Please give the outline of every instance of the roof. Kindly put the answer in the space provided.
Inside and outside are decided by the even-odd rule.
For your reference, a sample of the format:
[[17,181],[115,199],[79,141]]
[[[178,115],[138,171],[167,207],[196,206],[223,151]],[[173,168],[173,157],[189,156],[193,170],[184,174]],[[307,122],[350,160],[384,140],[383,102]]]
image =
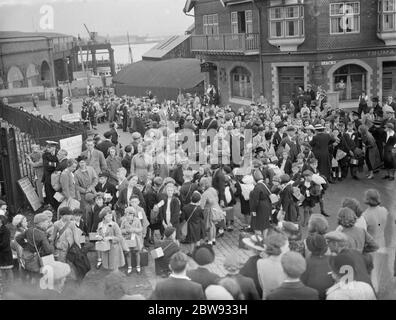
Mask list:
[[1,40],[5,39],[16,38],[34,38],[38,37],[49,38],[72,37],[74,36],[59,33],[47,32],[31,32],[11,31],[0,31],[0,38]]
[[150,88],[155,87],[172,88],[189,89],[193,88],[204,80],[204,73],[201,73],[200,62],[199,60],[191,58],[176,58],[178,59],[160,60],[161,61],[144,60],[134,63],[123,69],[114,76],[113,83],[118,83],[136,87],[143,87]]
[[142,56],[143,60],[144,58],[155,59],[160,59],[162,58],[171,51],[190,37],[190,35],[181,35],[179,36],[172,36],[168,38],[151,49]]
[[[253,2],[253,0],[219,0],[223,6],[238,4],[242,3]],[[191,11],[199,0],[186,0],[186,2],[184,8],[183,7],[183,12],[187,13]]]
[[220,0],[225,6],[229,5],[238,4],[242,3],[253,2],[252,0]]

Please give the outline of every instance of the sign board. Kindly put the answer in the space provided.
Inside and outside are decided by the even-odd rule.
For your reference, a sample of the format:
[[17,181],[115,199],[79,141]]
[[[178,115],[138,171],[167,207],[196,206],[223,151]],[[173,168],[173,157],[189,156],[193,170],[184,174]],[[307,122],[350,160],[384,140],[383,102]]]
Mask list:
[[321,64],[322,66],[329,65],[334,65],[338,62],[334,61],[322,61]]
[[26,197],[29,202],[29,203],[34,211],[37,211],[42,205],[38,196],[31,182],[28,177],[24,177],[24,178],[18,180],[18,183]]
[[68,153],[68,157],[69,159],[76,158],[81,155],[82,149],[82,135],[77,135],[79,136],[69,137],[71,138],[62,139],[59,141],[60,145],[60,148],[66,150]]
[[201,69],[201,72],[208,72],[212,70],[217,70],[217,66],[214,64],[209,62],[205,62],[200,65]]
[[74,114],[70,114],[62,115],[61,119],[62,121],[71,122],[77,122],[81,121],[81,117],[80,113],[72,113]]

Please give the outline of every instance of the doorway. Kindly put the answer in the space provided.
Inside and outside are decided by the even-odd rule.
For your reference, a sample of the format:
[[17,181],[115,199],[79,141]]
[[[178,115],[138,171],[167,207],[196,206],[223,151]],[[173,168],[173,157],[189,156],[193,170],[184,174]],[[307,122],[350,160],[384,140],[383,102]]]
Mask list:
[[278,67],[279,91],[279,99],[280,105],[287,104],[297,96],[298,91],[298,87],[304,87],[304,67]]

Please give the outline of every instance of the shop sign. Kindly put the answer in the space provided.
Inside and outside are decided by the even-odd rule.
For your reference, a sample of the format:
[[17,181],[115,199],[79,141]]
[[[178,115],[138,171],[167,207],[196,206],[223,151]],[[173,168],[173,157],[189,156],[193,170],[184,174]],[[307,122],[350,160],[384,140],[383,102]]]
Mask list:
[[323,66],[331,65],[335,65],[336,63],[336,61],[322,61],[321,64]]
[[369,51],[368,50],[368,55],[369,57],[382,56],[387,56],[391,55],[396,56],[396,50],[394,49],[384,49],[386,50]]

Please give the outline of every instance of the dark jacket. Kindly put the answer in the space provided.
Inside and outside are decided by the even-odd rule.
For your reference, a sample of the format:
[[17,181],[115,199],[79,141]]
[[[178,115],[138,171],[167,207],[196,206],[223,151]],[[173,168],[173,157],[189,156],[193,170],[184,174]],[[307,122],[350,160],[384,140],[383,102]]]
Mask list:
[[181,250],[178,244],[172,240],[168,239],[165,239],[165,240],[158,242],[155,244],[155,248],[157,248],[161,247],[163,250],[164,256],[161,257],[154,260],[155,262],[155,271],[156,275],[168,275],[170,272],[169,265],[170,259],[172,255]]
[[13,264],[13,259],[12,252],[10,244],[11,242],[11,238],[10,240],[11,235],[10,230],[4,225],[3,224],[0,228],[0,267],[12,266]]
[[218,193],[219,199],[219,201],[223,200],[225,205],[226,201],[225,196],[225,176],[221,169],[217,169],[213,175],[212,180],[212,187],[216,189]]
[[296,282],[283,282],[281,286],[273,291],[267,296],[267,300],[319,300],[319,295],[317,290],[307,287],[300,281]]
[[[123,210],[124,209],[128,206],[128,201],[127,197],[128,191],[128,187],[120,191],[117,203],[117,209],[118,213],[124,213]],[[139,206],[143,208],[144,209],[146,209],[146,206],[144,198],[142,192],[136,187],[134,187],[133,190],[132,194],[134,194],[138,196],[140,202]]]
[[186,182],[181,186],[180,191],[179,191],[182,204],[182,205],[186,205],[190,203],[191,201],[191,197],[194,191],[198,190],[198,186],[196,183],[190,182]]
[[208,286],[211,285],[216,285],[220,279],[220,277],[216,274],[211,272],[207,269],[203,267],[198,267],[197,269],[191,270],[187,272],[187,276],[193,281],[202,285],[203,291],[205,291]]
[[150,298],[152,300],[205,300],[205,296],[201,285],[197,283],[190,280],[184,279],[180,279],[171,277],[159,283],[158,282]]
[[[46,234],[43,230],[36,228],[30,228],[24,232],[20,234],[16,237],[16,241],[23,249],[28,251],[32,253],[36,253],[36,250],[34,244],[35,243],[39,252],[40,256],[45,256],[54,253],[54,247],[50,244]],[[33,240],[33,232],[34,234],[34,243]]]
[[160,200],[164,200],[164,204],[160,209],[159,213],[160,221],[164,221],[167,223],[171,222],[170,223],[174,226],[178,225],[180,221],[181,211],[181,205],[180,201],[177,197],[173,196],[171,199],[170,210],[171,214],[170,217],[170,221],[166,221],[166,214],[167,204],[169,200],[167,195],[161,195]]
[[108,149],[114,145],[111,141],[107,140],[100,142],[96,147],[100,152],[101,150],[105,158],[108,156]]
[[261,299],[259,295],[254,282],[251,278],[239,274],[235,275],[228,275],[228,277],[233,278],[239,285],[244,296],[245,301],[246,300],[261,300]]
[[104,193],[108,193],[113,197],[111,201],[110,202],[113,206],[117,201],[116,193],[117,191],[115,187],[115,186],[107,181],[104,185],[101,185],[99,182],[96,186],[95,189],[97,192]]
[[254,282],[255,286],[260,297],[262,296],[262,289],[258,279],[257,262],[260,258],[259,254],[254,256],[250,257],[240,271],[240,274],[246,277],[247,277],[251,278]]

